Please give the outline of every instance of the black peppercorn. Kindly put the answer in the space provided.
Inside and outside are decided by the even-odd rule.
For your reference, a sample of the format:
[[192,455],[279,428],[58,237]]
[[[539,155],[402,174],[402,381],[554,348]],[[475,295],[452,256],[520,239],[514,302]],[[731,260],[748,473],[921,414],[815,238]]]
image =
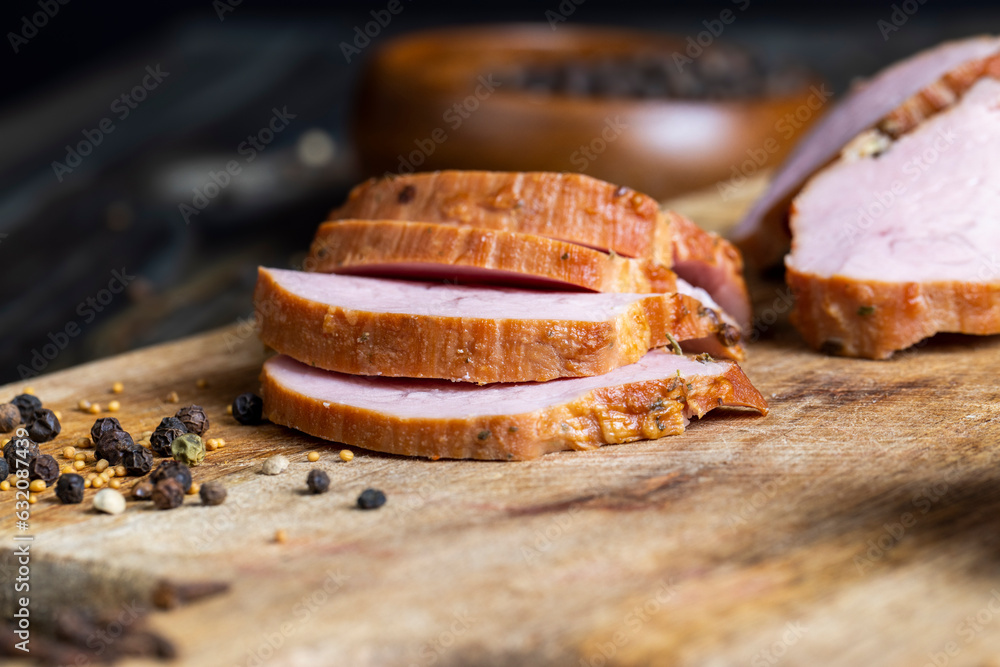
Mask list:
[[203,408],[197,405],[190,405],[177,411],[175,417],[181,421],[189,432],[201,436],[208,430],[210,425],[209,420]]
[[180,484],[185,493],[190,490],[192,483],[192,478],[190,470],[188,466],[182,463],[172,460],[165,460],[159,465],[150,477],[150,481],[155,485],[165,479],[176,479]]
[[360,495],[357,500],[357,506],[361,509],[365,510],[378,508],[385,504],[386,500],[386,496],[382,491],[374,489],[365,489]]
[[123,453],[121,459],[121,465],[125,466],[127,476],[141,476],[149,473],[152,468],[153,462],[153,456],[151,451],[141,446],[138,446]]
[[310,491],[314,494],[321,494],[327,492],[330,486],[330,479],[328,475],[325,471],[318,469],[313,469],[308,473],[307,480],[307,485]]
[[138,447],[134,442],[131,436],[127,432],[120,430],[105,431],[97,443],[95,453],[98,460],[103,459],[107,460],[110,465],[115,466],[121,464],[123,454]]
[[10,473],[10,469],[6,459],[0,457],[0,481],[6,480]]
[[180,506],[183,502],[183,497],[185,492],[180,483],[174,478],[167,478],[159,481],[154,486],[151,498],[156,509],[172,509]]
[[17,406],[11,403],[0,404],[0,433],[8,433],[21,423],[20,411]]
[[153,488],[154,488],[153,484],[149,479],[144,479],[135,484],[132,488],[131,494],[134,499],[139,500],[151,500]]
[[20,414],[22,423],[27,423],[35,411],[42,408],[42,402],[36,396],[29,394],[22,394],[15,396],[11,403],[18,407]]
[[[3,449],[3,454],[9,469],[9,473],[16,473],[19,469],[23,469],[27,470],[30,464],[40,453],[39,447],[35,442],[28,438],[14,436]],[[17,449],[17,444],[23,445],[23,453],[19,453]]]
[[167,457],[172,457],[171,443],[178,437],[187,433],[187,428],[181,420],[175,417],[167,417],[162,419],[156,429],[150,437],[150,444],[152,449],[158,456]]
[[227,492],[223,484],[217,481],[211,481],[202,484],[199,491],[199,495],[203,504],[214,506],[222,504],[225,500],[227,496]]
[[29,480],[40,479],[45,482],[46,486],[50,486],[59,478],[60,470],[58,463],[55,458],[50,455],[42,454],[35,458],[29,466]]
[[248,392],[238,396],[234,401],[232,405],[232,410],[234,418],[240,423],[246,425],[256,425],[261,423],[263,410],[263,402],[261,398],[253,393]]
[[118,419],[113,417],[104,417],[96,420],[91,429],[91,439],[96,446],[104,433],[117,430],[124,430],[121,426]]
[[62,503],[71,504],[81,503],[84,496],[85,481],[83,477],[74,473],[68,473],[59,477],[56,485],[55,494]]
[[27,423],[26,427],[29,437],[39,443],[51,441],[57,437],[61,431],[61,425],[53,411],[42,408],[35,411],[31,418]]

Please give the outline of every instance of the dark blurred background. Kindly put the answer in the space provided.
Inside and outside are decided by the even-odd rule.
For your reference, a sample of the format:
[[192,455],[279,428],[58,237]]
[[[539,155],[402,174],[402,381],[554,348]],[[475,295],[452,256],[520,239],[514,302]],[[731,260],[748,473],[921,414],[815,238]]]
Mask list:
[[[302,258],[316,225],[360,177],[348,121],[354,85],[372,51],[395,35],[439,26],[500,22],[545,22],[545,11],[559,11],[560,0],[529,2],[430,2],[402,0],[403,9],[350,64],[339,46],[388,2],[306,3],[253,0],[212,0],[136,3],[39,0],[5,3],[0,18],[4,92],[0,99],[0,298],[0,383],[235,322],[249,316],[256,265],[295,266]],[[814,69],[840,93],[857,77],[946,38],[1000,31],[1000,9],[995,2],[860,2],[813,3],[740,0],[747,7],[726,31],[723,39]],[[619,0],[577,0],[565,25],[617,25],[692,35],[733,1],[636,3]],[[256,148],[243,142],[273,121],[280,128],[271,143]],[[907,22],[888,34],[878,24],[904,5]],[[50,15],[41,27],[24,22],[47,7]],[[94,145],[86,156],[66,150],[86,139]],[[238,165],[239,175],[224,175],[227,163]],[[142,86],[134,98],[121,95]]]

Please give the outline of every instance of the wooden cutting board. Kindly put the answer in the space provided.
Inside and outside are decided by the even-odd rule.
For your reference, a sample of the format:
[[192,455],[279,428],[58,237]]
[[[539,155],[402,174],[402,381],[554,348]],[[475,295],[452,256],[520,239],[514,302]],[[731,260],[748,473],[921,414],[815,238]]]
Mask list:
[[[80,398],[107,402],[112,381],[124,382],[119,418],[130,432],[149,430],[178,407],[162,400],[170,392],[205,406],[213,422],[209,434],[230,443],[195,470],[195,480],[223,479],[230,492],[225,506],[204,508],[191,496],[184,507],[164,513],[136,503],[120,516],[98,515],[84,506],[61,506],[48,490],[32,508],[32,611],[40,621],[59,604],[147,607],[156,581],[223,580],[233,585],[228,593],[151,617],[152,626],[177,644],[180,664],[201,665],[853,665],[997,665],[1000,643],[1000,338],[941,336],[886,363],[830,358],[809,351],[785,322],[789,296],[782,285],[757,288],[757,341],[744,369],[772,404],[770,416],[714,413],[675,437],[515,463],[411,460],[356,450],[353,462],[339,461],[338,447],[276,426],[243,427],[225,414],[225,406],[241,391],[253,390],[264,353],[248,324],[112,358],[33,380],[35,393],[63,414],[63,436],[42,448],[53,452],[86,432],[94,418],[73,408]],[[11,613],[13,493],[0,491],[3,582],[0,599]],[[684,202],[723,226],[737,217],[743,202],[723,202],[712,192]],[[305,495],[305,476],[313,466],[329,471],[334,486],[328,495]],[[377,512],[352,509],[357,494],[367,486],[385,490],[389,502]],[[262,460],[276,452],[289,456],[292,467],[277,478],[258,474]],[[0,388],[0,400],[9,400],[21,385]],[[305,461],[309,451],[321,452],[318,464]],[[277,530],[287,531],[287,543],[274,542]]]

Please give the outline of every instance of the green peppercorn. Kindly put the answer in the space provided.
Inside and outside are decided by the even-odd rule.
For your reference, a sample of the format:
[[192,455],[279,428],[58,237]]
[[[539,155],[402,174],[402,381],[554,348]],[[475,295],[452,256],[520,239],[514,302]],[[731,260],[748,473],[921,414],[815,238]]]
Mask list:
[[171,451],[173,459],[189,466],[196,466],[204,461],[206,453],[205,447],[202,440],[198,435],[191,433],[187,433],[173,440],[171,444]]

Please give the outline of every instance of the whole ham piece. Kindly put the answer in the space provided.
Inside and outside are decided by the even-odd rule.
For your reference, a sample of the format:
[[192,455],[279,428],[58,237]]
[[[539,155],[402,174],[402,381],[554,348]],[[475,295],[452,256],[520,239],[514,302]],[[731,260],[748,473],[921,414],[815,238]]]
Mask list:
[[721,406],[748,407],[766,415],[767,404],[734,361],[706,362],[654,350],[635,363],[596,377],[560,379],[542,383],[476,385],[435,380],[363,377],[320,370],[283,355],[266,360],[261,375],[265,416],[272,421],[318,437],[383,452],[409,456],[510,460],[533,459],[550,452],[567,449],[588,450],[601,446],[682,433],[689,419]]
[[695,297],[678,293],[648,294],[551,292],[502,288],[484,288],[260,268],[254,297],[261,341],[277,351],[320,368],[354,374],[444,379],[477,383],[542,381],[554,378],[597,375],[639,360],[650,348],[673,344],[671,339],[718,356],[742,359],[738,328],[725,323]]
[[893,65],[858,86],[819,121],[799,143],[791,155],[776,172],[767,190],[754,205],[730,236],[740,246],[748,263],[757,268],[763,269],[779,263],[789,246],[788,218],[789,204],[808,179],[818,170],[834,160],[845,145],[861,132],[871,128],[910,97],[961,64],[988,56],[1000,50],[1000,37],[982,36],[942,44]]
[[344,205],[330,213],[330,220],[400,220],[416,222],[432,222],[537,235],[658,263],[697,287],[704,288],[725,311],[743,325],[750,321],[750,304],[742,273],[743,265],[739,252],[727,241],[701,229],[679,214],[661,211],[657,202],[646,195],[580,174],[540,172],[441,171],[372,179],[354,188]]
[[792,319],[810,344],[829,353],[883,359],[939,331],[978,334],[1000,333],[1000,65],[1000,54],[963,64],[912,97],[848,145],[841,158],[815,176],[792,203],[792,251],[786,260],[788,282],[797,299]]

